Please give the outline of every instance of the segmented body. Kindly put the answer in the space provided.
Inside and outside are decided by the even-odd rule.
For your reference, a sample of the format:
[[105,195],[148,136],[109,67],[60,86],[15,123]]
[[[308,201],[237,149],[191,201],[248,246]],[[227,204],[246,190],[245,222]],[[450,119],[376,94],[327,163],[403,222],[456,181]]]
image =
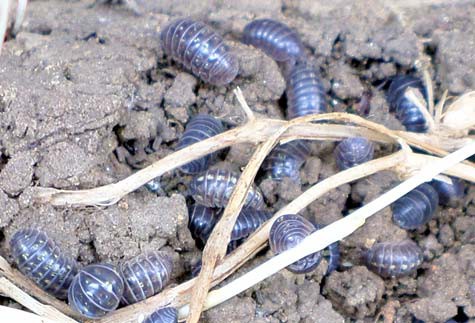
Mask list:
[[255,231],[265,222],[272,217],[272,213],[262,210],[256,210],[249,208],[243,208],[237,219],[232,231],[231,232],[231,240],[235,241],[246,238]]
[[306,64],[297,64],[290,68],[287,78],[287,86],[286,90],[287,98],[287,113],[288,119],[291,119],[311,114],[323,113],[327,112],[325,93],[320,77],[316,69]]
[[[335,242],[335,243],[330,244],[325,250],[323,254],[328,263],[328,266],[326,274],[330,274],[332,272],[337,269],[340,263],[340,255],[339,242]],[[319,230],[323,228],[325,226],[318,224],[314,224],[316,229]]]
[[431,220],[438,204],[438,195],[434,188],[431,185],[424,183],[402,197],[392,204],[393,221],[402,228],[408,230],[416,229],[425,224]]
[[263,169],[271,174],[271,178],[279,181],[286,177],[288,177],[294,180],[298,180],[300,167],[302,166],[310,154],[310,146],[308,142],[304,140],[297,140],[275,147],[263,163]]
[[352,137],[343,140],[337,145],[334,152],[335,156],[336,164],[340,170],[344,170],[366,162],[373,159],[374,153],[374,145],[370,141],[363,137]]
[[[214,169],[195,176],[190,183],[190,192],[196,202],[205,206],[212,207],[224,208],[227,204],[232,193],[237,183],[239,176],[238,174],[230,171],[218,169]],[[256,209],[262,209],[264,205],[263,197],[259,189],[254,185],[252,185],[246,198],[244,206]]]
[[422,250],[411,240],[405,240],[400,242],[384,242],[375,244],[366,252],[365,257],[366,264],[369,269],[381,276],[386,278],[391,277],[400,277],[414,272],[420,266],[423,261],[423,257]]
[[[200,114],[192,118],[188,124],[177,146],[177,150],[179,150],[196,143],[214,136],[224,131],[221,121],[212,116]],[[205,170],[209,167],[210,163],[216,155],[215,153],[204,156],[180,167],[183,172],[189,174],[196,174]]]
[[124,282],[125,287],[122,299],[123,304],[132,304],[138,302],[156,294],[162,290],[168,282],[170,278],[173,266],[172,260],[166,255],[156,252],[147,252],[149,253],[142,254],[120,265],[119,270],[121,276]]
[[427,132],[428,128],[428,123],[425,116],[421,110],[423,108],[427,108],[416,104],[414,100],[406,95],[408,89],[411,88],[419,92],[423,96],[425,95],[424,84],[420,79],[415,77],[402,75],[394,77],[388,90],[387,94],[390,110],[396,113],[397,118],[405,127],[409,131],[422,133],[423,132]]
[[455,207],[461,204],[464,197],[465,191],[465,186],[462,180],[456,178],[450,177],[446,177],[446,179],[451,182],[449,183],[441,180],[435,179],[430,183],[437,192],[439,197],[439,202],[441,205]]
[[301,41],[297,33],[284,24],[278,21],[270,19],[257,19],[247,24],[244,29],[243,36],[243,42],[253,46],[262,50],[268,55],[278,62],[295,61],[304,56],[304,49]]
[[99,318],[116,309],[119,305],[124,289],[124,285],[123,281],[115,267],[109,264],[94,264],[85,267],[76,275],[69,289],[68,296],[69,303],[72,308],[84,316],[93,319]]
[[178,321],[178,314],[176,308],[170,307],[166,307],[158,310],[154,312],[146,318],[143,322],[144,323],[177,323]]
[[61,299],[66,299],[67,295],[68,289],[78,271],[78,265],[76,261],[62,253],[60,249],[55,242],[48,237],[47,234],[39,230],[30,228],[20,230],[15,233],[10,241],[10,249],[20,271],[32,280],[45,291]]
[[[317,230],[315,226],[309,221],[299,215],[291,214],[287,214],[280,217],[275,221],[271,228],[269,236],[269,244],[272,251],[277,254],[296,246],[310,234]],[[321,252],[316,252],[297,261],[287,267],[289,271],[300,274],[313,271],[319,264],[322,258]]]
[[160,37],[162,47],[165,53],[181,64],[196,76],[204,81],[217,86],[225,85],[233,81],[239,71],[238,61],[234,54],[231,53],[228,47],[224,42],[221,36],[204,23],[187,18],[181,18],[173,21],[161,31]]

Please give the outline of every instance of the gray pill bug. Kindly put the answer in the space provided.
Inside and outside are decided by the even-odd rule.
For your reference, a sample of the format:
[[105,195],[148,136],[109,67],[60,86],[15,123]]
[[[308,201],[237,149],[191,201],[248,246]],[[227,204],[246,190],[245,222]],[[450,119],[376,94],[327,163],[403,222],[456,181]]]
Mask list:
[[14,234],[10,241],[10,247],[11,251],[19,270],[45,291],[60,299],[66,299],[69,286],[78,271],[78,266],[77,262],[63,253],[54,241],[49,238],[46,233],[36,229],[29,228],[19,230]]
[[76,275],[68,291],[68,300],[71,307],[76,311],[87,318],[96,319],[104,316],[118,307],[124,290],[124,283],[115,267],[109,264],[94,264],[85,267]]
[[374,153],[374,145],[370,141],[363,137],[353,137],[342,140],[336,147],[334,153],[337,166],[341,170],[345,170],[366,162],[373,159]]
[[417,270],[417,268],[423,263],[423,256],[422,251],[416,243],[411,240],[404,240],[399,242],[383,242],[375,244],[364,254],[366,266],[371,270],[384,278],[405,276]]
[[299,181],[300,175],[299,171],[301,167],[310,154],[310,146],[308,142],[304,140],[297,140],[280,145],[273,149],[269,155],[265,160],[263,164],[263,170],[269,173],[272,179],[280,181],[287,177],[295,181]]
[[396,201],[391,206],[393,217],[393,222],[403,229],[410,230],[416,229],[430,221],[434,214],[438,204],[438,195],[434,188],[429,184],[424,183],[408,193]]
[[318,72],[314,67],[306,64],[296,64],[291,67],[286,78],[287,82],[286,94],[287,96],[287,115],[288,119],[291,119],[311,114],[327,113],[327,109],[326,94]]
[[[177,146],[177,150],[182,149],[193,144],[214,136],[224,131],[221,121],[209,115],[201,114],[194,117],[189,121],[181,138]],[[205,170],[209,167],[210,163],[215,157],[217,153],[212,153],[191,162],[180,167],[183,172],[189,174],[197,174]]]
[[257,19],[247,24],[244,29],[243,34],[243,43],[251,45],[264,51],[268,55],[276,61],[280,62],[295,61],[304,56],[304,47],[297,33],[284,24],[278,21],[270,19]]
[[162,30],[160,36],[161,43],[164,53],[172,58],[189,70],[197,77],[208,83],[219,86],[225,85],[233,81],[237,75],[239,70],[238,61],[235,55],[231,53],[228,47],[224,42],[222,37],[216,33],[213,29],[202,22],[193,20],[188,18],[180,18],[173,21]]
[[[213,169],[197,175],[193,177],[189,187],[189,191],[196,202],[204,206],[222,208],[226,207],[230,197],[237,183],[239,177],[238,173],[220,169]],[[246,198],[244,207],[248,207],[256,209],[262,209],[264,206],[264,202],[262,194],[258,188],[254,185],[252,185]]]
[[459,206],[461,204],[465,194],[465,186],[463,181],[457,178],[440,175],[430,182],[433,188],[437,191],[439,198],[439,204],[446,206],[455,207]]
[[[275,254],[279,254],[298,245],[303,240],[317,229],[311,222],[299,215],[293,214],[287,214],[280,217],[274,222],[271,228],[269,236],[269,244],[271,249]],[[308,273],[314,270],[319,264],[321,262],[322,256],[321,252],[316,252],[301,259],[286,267],[291,272],[299,274]]]
[[119,272],[125,286],[123,295],[122,296],[122,302],[125,304],[132,304],[143,300],[158,293],[163,289],[170,279],[173,266],[172,260],[165,254],[158,252],[146,252],[148,253],[141,254],[123,263],[119,267]]
[[178,321],[178,314],[176,308],[172,307],[166,307],[157,310],[151,314],[147,317],[145,319],[142,323],[177,323]]

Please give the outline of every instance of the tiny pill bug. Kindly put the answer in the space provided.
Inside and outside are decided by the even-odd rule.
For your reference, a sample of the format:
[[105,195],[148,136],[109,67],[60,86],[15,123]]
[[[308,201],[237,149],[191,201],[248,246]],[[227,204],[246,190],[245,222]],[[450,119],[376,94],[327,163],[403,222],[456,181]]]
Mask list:
[[439,198],[439,204],[446,206],[456,207],[462,203],[464,195],[465,186],[462,180],[453,177],[443,176],[443,180],[435,178],[431,183],[432,187],[437,191]]
[[162,30],[160,36],[162,47],[166,55],[173,58],[196,76],[208,83],[219,86],[225,85],[233,81],[237,75],[239,68],[236,56],[232,54],[220,35],[219,35],[208,26],[202,22],[193,20],[188,18],[180,18],[173,21]]
[[297,33],[284,24],[278,21],[270,19],[257,19],[247,24],[244,29],[243,36],[243,43],[251,45],[264,51],[268,55],[276,61],[280,62],[289,61],[295,61],[304,55],[304,49],[301,41]]
[[69,303],[71,307],[82,315],[88,318],[95,319],[99,318],[116,309],[119,305],[124,289],[124,285],[123,281],[115,267],[109,264],[93,264],[83,268],[75,277],[69,289],[68,296]]
[[303,140],[296,140],[291,142],[280,145],[273,149],[264,162],[263,167],[265,171],[269,172],[272,179],[280,181],[287,176],[293,180],[299,180],[299,172],[300,168],[310,154],[310,146],[308,142]]
[[411,240],[404,240],[399,242],[383,242],[374,244],[365,254],[365,261],[368,268],[379,275],[385,278],[403,276],[409,274],[417,269],[423,261],[422,251],[416,243]]
[[122,299],[123,304],[132,304],[138,302],[158,293],[162,290],[169,281],[173,266],[171,259],[167,255],[157,252],[147,252],[129,260],[123,263],[119,267],[119,271],[122,279],[123,279],[125,287]]
[[305,115],[323,113],[327,112],[326,94],[318,73],[316,69],[306,64],[297,64],[292,66],[288,74],[287,81],[287,88],[286,92],[287,96],[287,113],[288,119],[305,116]]
[[[272,225],[269,236],[269,244],[271,249],[275,254],[279,254],[284,251],[292,248],[296,246],[310,234],[317,230],[317,229],[311,222],[299,215],[293,214],[286,214],[278,218]],[[313,271],[319,264],[322,258],[321,252],[316,252],[301,259],[293,263],[286,268],[293,273],[301,274]]]
[[[188,124],[177,146],[177,150],[182,149],[193,144],[214,136],[224,131],[221,121],[209,115],[200,114],[192,118]],[[212,153],[182,166],[180,168],[184,173],[191,174],[196,174],[206,170],[209,165],[211,160],[215,157],[216,153]]]
[[176,308],[172,307],[166,307],[157,310],[148,316],[142,323],[177,323],[178,321],[178,314]]
[[374,153],[374,145],[370,141],[363,137],[351,137],[343,140],[338,144],[334,151],[336,163],[340,170],[345,170],[366,162],[373,159]]
[[427,132],[428,128],[428,123],[423,112],[419,109],[422,108],[406,96],[406,91],[411,88],[419,91],[421,95],[425,95],[424,83],[418,78],[411,76],[400,75],[393,78],[393,79],[387,93],[387,97],[391,111],[395,111],[397,119],[403,124],[408,131],[421,133],[423,132]]
[[56,243],[48,237],[46,233],[36,229],[29,228],[20,230],[15,233],[10,241],[10,245],[11,251],[20,271],[31,279],[45,291],[60,299],[66,299],[69,287],[78,271],[78,265],[76,261],[62,253]]
[[[238,181],[239,176],[237,173],[220,169],[212,169],[198,175],[194,176],[190,184],[190,192],[196,202],[205,206],[222,208],[226,207],[230,197]],[[245,201],[244,207],[250,207],[256,209],[262,209],[264,205],[263,195],[255,185],[252,185],[249,191]]]
[[425,183],[420,185],[396,201],[392,205],[393,221],[400,227],[407,230],[411,230],[416,229],[430,221],[435,211],[438,204],[438,195],[435,189],[429,184]]

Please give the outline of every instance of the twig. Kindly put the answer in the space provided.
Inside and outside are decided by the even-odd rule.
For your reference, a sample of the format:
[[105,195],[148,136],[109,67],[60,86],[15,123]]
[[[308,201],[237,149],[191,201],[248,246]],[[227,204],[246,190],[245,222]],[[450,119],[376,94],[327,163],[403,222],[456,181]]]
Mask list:
[[6,323],[11,322],[16,322],[21,323],[19,322],[38,323],[61,323],[61,321],[54,321],[29,312],[11,307],[0,305],[0,317],[2,318],[2,322]]
[[[211,284],[212,276],[216,263],[224,257],[233,227],[246,199],[247,194],[254,181],[255,176],[265,158],[270,152],[275,145],[282,133],[287,129],[283,127],[266,141],[258,146],[239,179],[221,218],[213,230],[211,235],[206,244],[202,258],[202,266],[197,280],[193,289],[193,297],[190,304],[190,312],[187,321],[189,323],[194,323],[198,322],[202,310],[203,304]],[[242,95],[238,91],[237,96]]]
[[3,43],[5,38],[8,22],[9,13],[10,7],[10,0],[4,0],[0,1],[0,55],[3,45]]
[[[225,286],[215,291],[210,292],[205,304],[206,309],[216,306],[256,284],[298,260],[306,256],[323,249],[333,243],[341,240],[348,236],[355,231],[365,223],[366,219],[381,210],[412,190],[422,183],[432,180],[435,176],[469,157],[475,153],[475,141],[470,144],[443,158],[436,161],[429,167],[422,169],[415,175],[346,217],[339,220],[310,235],[295,247],[275,256],[261,265],[236,279]],[[188,312],[188,306],[184,306],[179,311],[180,317],[185,317]]]
[[15,35],[17,34],[23,22],[25,14],[28,1],[26,0],[18,0],[17,8],[16,13],[15,21],[14,25],[12,29],[12,34]]
[[15,285],[11,281],[4,277],[0,277],[0,292],[11,298],[20,304],[24,306],[43,318],[49,320],[59,322],[72,323],[76,323],[78,322],[70,318],[51,306],[41,304],[41,303],[34,299]]
[[233,92],[235,95],[241,107],[245,113],[249,122],[253,121],[256,119],[254,114],[253,112],[248,105],[246,101],[240,88],[238,86]]

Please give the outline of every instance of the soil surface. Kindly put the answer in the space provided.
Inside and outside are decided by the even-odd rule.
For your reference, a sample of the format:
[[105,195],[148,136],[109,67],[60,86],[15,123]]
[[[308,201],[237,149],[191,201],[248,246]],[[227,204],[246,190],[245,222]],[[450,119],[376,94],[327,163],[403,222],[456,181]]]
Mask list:
[[[68,253],[84,265],[95,262],[117,263],[147,250],[164,250],[174,258],[173,284],[181,282],[190,277],[190,270],[201,256],[187,228],[187,184],[190,178],[177,171],[162,176],[157,195],[141,188],[114,205],[104,208],[71,208],[32,204],[31,186],[39,186],[69,189],[90,188],[118,181],[172,152],[188,120],[197,113],[208,113],[220,118],[229,128],[243,122],[244,116],[231,90],[239,86],[255,114],[284,119],[285,103],[285,82],[278,65],[261,51],[240,43],[241,32],[246,24],[255,18],[268,17],[281,20],[296,30],[303,40],[310,62],[320,68],[332,111],[362,112],[355,109],[368,92],[372,93],[367,118],[393,129],[403,129],[398,120],[388,112],[383,83],[397,73],[414,73],[414,63],[424,55],[430,59],[436,98],[446,89],[454,96],[475,87],[475,4],[470,1],[406,1],[338,0],[329,2],[321,0],[203,1],[60,1],[30,1],[22,31],[4,45],[0,62],[0,254],[12,262],[7,242],[17,229],[29,226],[42,228]],[[453,319],[457,322],[475,321],[475,187],[467,186],[467,195],[459,208],[439,208],[434,219],[420,230],[408,232],[393,225],[389,207],[370,218],[363,227],[341,243],[342,260],[338,270],[327,277],[325,261],[311,274],[296,275],[284,270],[251,289],[203,315],[203,322],[371,322],[376,319],[387,322],[443,322]],[[168,21],[181,16],[192,16],[207,22],[223,35],[240,60],[239,76],[228,87],[213,87],[202,82],[165,57],[159,45],[159,32]],[[391,172],[383,172],[354,183],[343,185],[314,202],[301,214],[321,224],[329,224],[397,184],[399,179]],[[400,240],[407,237],[413,239],[423,249],[425,261],[417,274],[399,279],[383,279],[363,267],[361,253],[376,241]],[[333,154],[334,142],[312,143],[312,155],[301,169],[301,183],[275,182],[260,173],[256,181],[263,193],[269,210],[278,210],[311,185],[337,172]],[[216,167],[239,170],[245,165],[253,152],[253,146],[239,145],[221,153]],[[376,157],[388,154],[394,147],[376,146]],[[259,257],[271,257],[270,251]]]

